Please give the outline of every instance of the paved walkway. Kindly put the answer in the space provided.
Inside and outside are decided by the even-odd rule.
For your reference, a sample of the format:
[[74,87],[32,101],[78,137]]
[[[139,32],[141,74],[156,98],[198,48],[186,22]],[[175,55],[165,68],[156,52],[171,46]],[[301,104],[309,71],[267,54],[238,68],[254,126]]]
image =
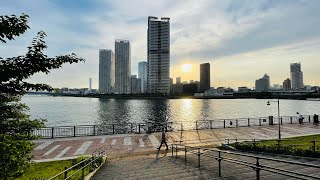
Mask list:
[[[126,134],[116,135],[94,136],[67,138],[44,139],[34,140],[35,147],[32,152],[33,156],[33,160],[38,161],[57,160],[71,158],[83,155],[89,155],[103,150],[110,157],[117,157],[129,153],[141,153],[149,151],[155,151],[159,145],[161,133],[153,133],[151,134]],[[193,130],[172,132],[168,132],[168,145],[175,141],[182,141],[187,144],[204,145],[219,145],[225,142],[225,138],[236,139],[271,139],[278,138],[278,128],[277,124],[272,126],[262,126],[246,127],[221,129],[203,130]],[[316,134],[320,134],[320,126],[313,126],[312,123],[311,123],[301,125],[297,124],[285,124],[281,126],[282,138]]]

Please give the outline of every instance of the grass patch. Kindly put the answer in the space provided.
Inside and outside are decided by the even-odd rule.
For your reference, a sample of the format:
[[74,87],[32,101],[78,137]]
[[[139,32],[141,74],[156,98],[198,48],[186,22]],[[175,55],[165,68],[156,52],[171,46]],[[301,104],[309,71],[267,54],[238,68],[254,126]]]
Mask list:
[[272,153],[284,154],[302,156],[316,157],[320,157],[320,135],[311,135],[309,136],[305,136],[289,138],[285,138],[281,140],[272,140],[252,141],[238,142],[230,145],[240,150],[252,151],[256,151]]
[[[69,168],[70,167],[82,161],[82,159],[87,159],[88,157],[80,157],[76,159],[75,159],[56,161],[45,162],[35,163],[31,163],[30,166],[29,170],[24,173],[21,177],[17,178],[17,180],[28,180],[33,179],[38,180],[47,179],[65,170],[65,167]],[[72,179],[79,179],[82,175],[80,170]],[[77,167],[76,169],[69,172],[67,174],[71,174],[77,171],[81,167]],[[90,171],[91,173],[90,168],[86,168],[85,171],[85,175],[87,175]]]

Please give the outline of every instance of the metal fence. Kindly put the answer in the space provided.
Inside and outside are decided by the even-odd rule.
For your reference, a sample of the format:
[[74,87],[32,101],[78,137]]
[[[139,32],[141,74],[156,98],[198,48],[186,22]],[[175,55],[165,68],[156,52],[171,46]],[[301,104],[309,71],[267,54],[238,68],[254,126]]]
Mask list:
[[[41,138],[51,138],[68,137],[89,136],[102,135],[121,134],[138,133],[136,134],[159,132],[165,127],[167,131],[172,131],[195,130],[207,129],[224,128],[233,128],[249,126],[255,126],[272,125],[280,123],[278,119],[271,116],[270,117],[248,118],[226,119],[196,121],[194,124],[190,124],[190,122],[175,122],[153,123],[154,122],[146,123],[136,123],[114,124],[89,125],[67,126],[43,127],[45,128],[34,129],[32,133],[37,136]],[[298,118],[291,116],[283,116],[279,119],[281,124],[289,124],[298,123]],[[304,115],[304,122],[311,122],[312,116],[308,115]],[[272,119],[268,118],[272,117]]]
[[255,175],[257,180],[259,180],[261,175],[260,174],[261,171],[265,171],[280,175],[282,175],[293,178],[302,179],[320,179],[320,176],[312,175],[306,173],[294,171],[276,167],[270,166],[268,162],[282,163],[289,165],[296,165],[301,167],[313,168],[315,171],[320,170],[320,165],[292,161],[288,160],[284,160],[273,158],[258,156],[229,151],[225,151],[213,149],[209,149],[198,147],[189,146],[178,144],[172,144],[171,146],[172,152],[171,156],[177,158],[178,158],[178,152],[184,152],[184,155],[181,156],[186,163],[188,159],[187,155],[195,155],[197,159],[197,164],[200,169],[201,163],[204,159],[214,162],[215,159],[218,164],[218,176],[221,177],[222,175],[222,163],[227,162],[246,167],[251,167],[254,172],[255,170]]
[[[272,125],[279,124],[279,118],[277,117],[269,116],[269,117],[249,118],[226,119],[208,120],[206,120],[196,121],[196,130],[206,129],[225,128],[233,128],[242,127],[255,126]],[[299,123],[298,118],[299,117],[289,116],[281,116],[280,119],[280,123],[283,124],[288,124]],[[313,116],[309,115],[303,115],[304,119],[303,122],[311,122]]]

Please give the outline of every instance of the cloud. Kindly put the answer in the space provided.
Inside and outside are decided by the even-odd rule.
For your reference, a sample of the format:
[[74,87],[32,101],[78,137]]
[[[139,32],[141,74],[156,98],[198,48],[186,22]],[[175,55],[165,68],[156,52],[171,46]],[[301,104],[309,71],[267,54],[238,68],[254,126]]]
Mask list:
[[[306,71],[312,72],[311,76],[306,75],[312,83],[319,83],[313,65],[318,54],[319,41],[320,11],[319,13],[320,2],[316,0],[305,1],[301,0],[287,0],[279,1],[267,0],[255,1],[249,0],[237,1],[227,0],[223,1],[205,0],[173,1],[169,0],[155,1],[143,0],[95,1],[82,1],[73,2],[59,0],[55,1],[41,0],[34,1],[31,7],[28,2],[22,1],[0,1],[4,14],[18,14],[25,12],[30,15],[30,25],[32,29],[16,41],[0,47],[1,57],[8,57],[23,54],[38,30],[44,30],[49,35],[46,39],[49,47],[46,52],[51,56],[74,52],[87,59],[86,64],[66,65],[61,69],[52,71],[49,76],[39,75],[33,77],[30,81],[49,83],[57,87],[67,86],[74,87],[86,87],[89,76],[94,78],[93,86],[97,89],[98,79],[98,49],[103,48],[114,49],[114,39],[127,39],[131,41],[132,63],[132,74],[137,74],[137,63],[147,59],[147,16],[171,17],[171,61],[172,77],[179,76],[177,68],[186,62],[194,64],[205,62],[212,62],[212,68],[225,68],[218,70],[219,74],[213,73],[211,79],[221,79],[220,84],[215,81],[215,86],[221,86],[222,82],[231,83],[235,80],[251,86],[255,79],[261,76],[262,71],[271,73],[279,83],[285,75],[276,73],[272,67],[277,62],[283,68],[287,68],[289,62],[299,57],[305,63]],[[254,72],[249,77],[238,67],[256,67]],[[231,72],[228,65],[234,67]]]

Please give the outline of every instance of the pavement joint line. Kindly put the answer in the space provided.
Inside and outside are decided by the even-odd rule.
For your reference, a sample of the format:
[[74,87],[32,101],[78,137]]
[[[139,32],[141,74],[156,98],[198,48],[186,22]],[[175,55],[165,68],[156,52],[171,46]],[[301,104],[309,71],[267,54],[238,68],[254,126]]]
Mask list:
[[116,139],[113,139],[111,144],[112,146],[116,145]]
[[61,146],[59,145],[57,145],[55,146],[41,156],[46,156],[50,154],[54,151],[59,147]]
[[92,143],[94,141],[85,141],[77,150],[73,155],[81,155],[85,153]]
[[139,141],[139,147],[145,147],[144,141],[140,138]]
[[52,141],[47,141],[43,143],[36,147],[34,150],[42,150],[46,147],[50,145],[50,144],[54,142]]
[[131,137],[129,136],[127,137],[125,137],[124,140],[124,145],[132,145]]
[[100,142],[101,143],[105,143],[107,137],[103,137]]
[[69,149],[71,149],[70,145],[69,147],[67,147],[60,152],[55,158],[60,158],[65,154],[66,154]]

